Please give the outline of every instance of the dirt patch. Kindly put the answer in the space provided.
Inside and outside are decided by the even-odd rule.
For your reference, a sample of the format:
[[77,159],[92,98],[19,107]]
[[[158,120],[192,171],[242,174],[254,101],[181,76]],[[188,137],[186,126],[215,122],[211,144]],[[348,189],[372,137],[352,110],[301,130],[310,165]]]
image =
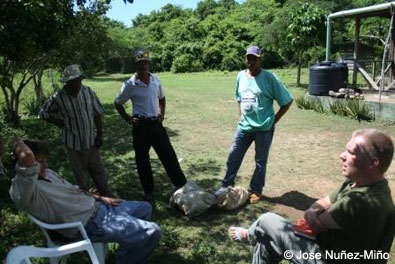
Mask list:
[[268,190],[264,196],[264,200],[274,205],[273,210],[276,213],[284,216],[291,219],[297,219],[303,217],[305,209],[306,211],[312,203],[328,194],[336,187],[338,183],[332,180],[322,178],[317,181],[308,183],[308,190],[306,190],[306,182],[301,180],[296,181],[292,182],[293,190],[289,190],[289,185],[284,185],[283,189],[277,188],[274,190]]

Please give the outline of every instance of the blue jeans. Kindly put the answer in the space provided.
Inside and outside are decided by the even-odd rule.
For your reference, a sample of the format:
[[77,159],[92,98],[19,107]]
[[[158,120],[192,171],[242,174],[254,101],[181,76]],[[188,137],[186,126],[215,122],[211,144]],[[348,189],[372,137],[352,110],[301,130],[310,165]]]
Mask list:
[[307,253],[316,255],[318,253],[324,256],[322,251],[316,242],[297,235],[293,231],[292,223],[280,216],[270,212],[262,215],[250,226],[248,238],[250,244],[254,245],[254,252],[252,264],[278,264],[284,257],[284,253],[290,254],[292,257],[288,260],[296,264],[323,264],[324,260],[317,258],[310,258],[304,259],[299,257],[300,253],[308,254]]
[[147,263],[150,255],[157,246],[161,238],[161,229],[157,224],[149,221],[152,209],[150,204],[146,202],[128,201],[124,201],[118,206],[113,206],[100,203],[99,208],[95,216],[90,220],[86,226],[87,234],[93,242],[118,242],[119,246],[116,263],[131,263]]
[[235,179],[245,154],[252,142],[255,141],[255,158],[256,166],[251,180],[249,189],[251,192],[261,194],[265,185],[266,165],[271,144],[274,132],[274,125],[271,130],[267,131],[245,132],[237,129],[231,149],[226,163],[227,167],[226,173],[223,182],[223,186],[225,187],[234,185]]

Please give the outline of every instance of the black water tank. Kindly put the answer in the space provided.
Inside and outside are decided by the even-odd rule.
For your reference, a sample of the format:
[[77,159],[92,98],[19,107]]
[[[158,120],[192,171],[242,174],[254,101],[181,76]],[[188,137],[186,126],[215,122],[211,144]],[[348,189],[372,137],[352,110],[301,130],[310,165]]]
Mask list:
[[319,63],[314,65],[310,67],[309,88],[309,94],[321,96],[328,95],[329,90],[337,92],[341,88],[347,88],[348,73],[348,69],[346,63],[341,63],[326,61]]

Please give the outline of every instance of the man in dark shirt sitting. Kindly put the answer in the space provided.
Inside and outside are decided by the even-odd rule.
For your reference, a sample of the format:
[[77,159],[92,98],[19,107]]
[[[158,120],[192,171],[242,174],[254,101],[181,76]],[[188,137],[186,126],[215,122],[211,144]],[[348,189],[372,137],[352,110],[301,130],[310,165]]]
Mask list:
[[384,176],[392,161],[394,150],[393,142],[389,136],[375,129],[362,129],[354,132],[344,152],[339,155],[343,163],[342,170],[343,176],[347,178],[343,184],[329,195],[315,202],[305,213],[305,220],[307,224],[304,228],[314,237],[309,239],[295,232],[295,228],[289,221],[278,215],[271,213],[264,214],[247,229],[232,226],[229,230],[232,240],[249,242],[255,246],[253,263],[278,263],[281,259],[285,258],[295,263],[323,263],[323,259],[345,262],[371,263],[375,260],[367,259],[373,257],[372,253],[378,249],[384,233],[384,228],[390,214],[394,212],[394,207],[388,183]]

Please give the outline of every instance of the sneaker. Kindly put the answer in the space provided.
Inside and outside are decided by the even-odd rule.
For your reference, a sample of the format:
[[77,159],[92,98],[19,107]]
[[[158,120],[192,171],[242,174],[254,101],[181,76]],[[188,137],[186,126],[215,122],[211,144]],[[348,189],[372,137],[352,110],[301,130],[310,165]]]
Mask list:
[[250,204],[254,204],[258,203],[261,199],[261,195],[260,195],[256,193],[251,193],[249,199]]
[[226,187],[222,187],[218,189],[214,194],[218,197],[220,197],[225,194],[228,190],[228,188]]

